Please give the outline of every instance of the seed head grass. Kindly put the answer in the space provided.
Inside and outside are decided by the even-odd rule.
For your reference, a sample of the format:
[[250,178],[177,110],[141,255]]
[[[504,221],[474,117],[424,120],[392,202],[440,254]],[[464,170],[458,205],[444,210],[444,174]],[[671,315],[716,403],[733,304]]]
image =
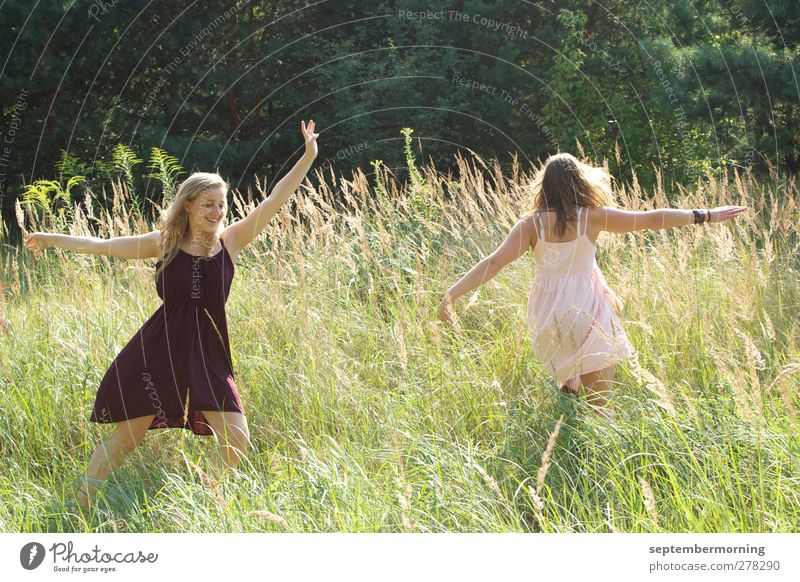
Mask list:
[[[210,459],[218,454],[215,441],[183,430],[153,430],[102,489],[93,514],[79,517],[69,503],[89,457],[111,428],[88,420],[99,382],[118,352],[160,304],[153,283],[154,261],[130,261],[50,250],[39,256],[3,244],[0,260],[5,331],[0,336],[0,525],[7,532],[82,531],[117,532],[540,532],[791,532],[800,529],[800,445],[797,418],[800,361],[799,194],[795,183],[736,174],[667,192],[623,183],[615,192],[619,205],[632,209],[740,204],[750,209],[732,222],[599,237],[597,260],[609,283],[624,302],[622,321],[637,354],[617,369],[612,400],[617,419],[605,422],[581,401],[561,393],[531,349],[524,310],[536,267],[529,252],[456,306],[458,329],[439,323],[436,309],[447,287],[494,248],[532,204],[531,175],[516,168],[512,177],[480,159],[457,157],[458,172],[446,174],[422,165],[412,188],[379,164],[380,180],[358,171],[350,178],[317,172],[275,216],[262,235],[240,254],[227,311],[236,381],[247,412],[253,447],[237,468],[211,478]],[[113,207],[103,211],[94,197],[61,216],[42,217],[28,209],[14,208],[25,229],[107,237],[144,233],[154,226],[136,210],[124,180],[112,184]],[[259,194],[232,192],[231,220],[255,208]]]

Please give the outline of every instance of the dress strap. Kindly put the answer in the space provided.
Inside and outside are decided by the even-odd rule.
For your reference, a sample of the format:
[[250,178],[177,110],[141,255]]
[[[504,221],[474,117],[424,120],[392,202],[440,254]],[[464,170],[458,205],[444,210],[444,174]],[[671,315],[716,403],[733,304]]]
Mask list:
[[584,213],[584,223],[583,234],[586,235],[588,230],[589,209],[587,206],[586,208],[584,208],[585,212]]
[[539,224],[540,232],[539,239],[543,241],[544,241],[544,230],[542,222],[540,213],[536,212],[538,213],[535,213],[536,218]]
[[[576,232],[578,237],[580,237],[582,233],[581,232],[581,216],[583,208],[583,207],[579,206],[578,208],[577,215],[577,219]],[[584,234],[585,232],[585,227],[584,229]]]

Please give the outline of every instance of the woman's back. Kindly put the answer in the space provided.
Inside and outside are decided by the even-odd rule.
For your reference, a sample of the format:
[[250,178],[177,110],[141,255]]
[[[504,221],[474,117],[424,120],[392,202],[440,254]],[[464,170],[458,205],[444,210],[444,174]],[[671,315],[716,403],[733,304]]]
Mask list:
[[[537,266],[537,275],[533,283],[528,303],[527,321],[535,353],[561,383],[576,389],[581,374],[603,369],[627,357],[632,350],[618,317],[622,304],[609,288],[596,262],[595,254],[596,246],[587,233],[589,208],[579,206],[573,240],[552,241],[545,227],[555,225],[554,213],[545,221],[539,212],[533,214],[539,237],[533,250]],[[570,236],[568,231],[563,238]]]
[[575,239],[558,241],[552,240],[552,228],[546,229],[546,224],[550,226],[555,223],[555,213],[548,213],[553,216],[543,219],[542,212],[534,212],[534,218],[538,236],[538,240],[533,250],[539,275],[547,277],[571,275],[577,273],[587,273],[592,272],[596,265],[595,253],[596,245],[589,237],[587,233],[589,209],[584,207],[578,207],[577,220],[575,227]]

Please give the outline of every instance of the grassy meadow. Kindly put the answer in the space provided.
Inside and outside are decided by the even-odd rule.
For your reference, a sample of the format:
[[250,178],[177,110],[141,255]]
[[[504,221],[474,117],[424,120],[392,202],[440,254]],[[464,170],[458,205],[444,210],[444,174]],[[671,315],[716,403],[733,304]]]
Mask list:
[[[599,418],[573,397],[560,393],[530,349],[524,314],[535,267],[530,252],[457,305],[458,328],[440,325],[435,310],[447,286],[500,243],[514,222],[532,206],[531,173],[516,167],[506,174],[477,158],[459,160],[458,179],[422,166],[404,186],[384,167],[377,176],[358,173],[350,179],[319,172],[320,187],[303,187],[273,220],[264,234],[239,257],[227,311],[236,380],[247,412],[253,446],[239,469],[215,478],[209,474],[216,441],[181,430],[154,430],[101,490],[95,514],[79,518],[68,505],[91,453],[111,427],[88,422],[98,383],[116,354],[160,303],[152,279],[154,261],[127,261],[50,249],[38,257],[5,244],[1,256],[3,310],[10,326],[0,339],[0,531],[192,532],[791,532],[800,530],[800,446],[797,411],[800,401],[800,234],[800,197],[796,183],[734,175],[687,189],[644,191],[635,183],[617,189],[618,204],[629,209],[745,204],[750,209],[732,222],[622,235],[602,233],[597,259],[610,285],[625,302],[623,321],[638,357],[617,368],[614,423]],[[111,214],[75,210],[48,218],[37,230],[115,236],[145,232],[153,228],[126,203],[130,195],[121,181],[114,185],[115,205]],[[253,201],[236,193],[228,220],[254,208]]]

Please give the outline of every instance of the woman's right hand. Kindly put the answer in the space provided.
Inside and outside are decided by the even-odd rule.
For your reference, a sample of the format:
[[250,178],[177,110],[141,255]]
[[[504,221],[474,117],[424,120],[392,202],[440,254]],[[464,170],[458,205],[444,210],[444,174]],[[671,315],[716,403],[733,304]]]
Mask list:
[[731,219],[746,209],[748,207],[742,206],[723,206],[710,209],[710,217],[709,222],[720,222]]
[[35,254],[39,254],[51,246],[50,245],[47,239],[47,234],[40,232],[34,232],[23,235],[24,247],[31,251]]

